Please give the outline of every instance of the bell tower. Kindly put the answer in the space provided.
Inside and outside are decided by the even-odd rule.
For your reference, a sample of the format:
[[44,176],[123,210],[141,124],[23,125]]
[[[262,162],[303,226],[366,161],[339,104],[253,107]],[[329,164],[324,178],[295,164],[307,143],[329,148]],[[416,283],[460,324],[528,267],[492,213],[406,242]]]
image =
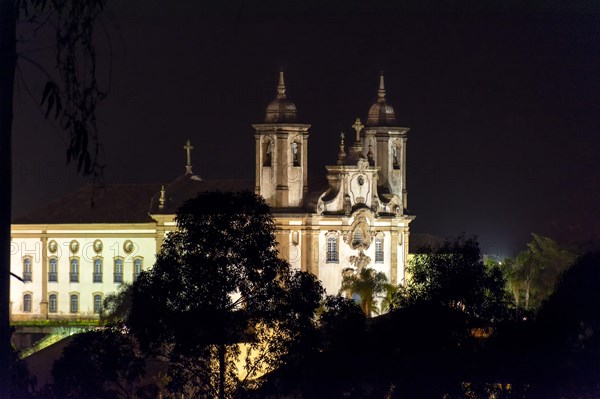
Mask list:
[[383,74],[381,72],[376,102],[370,108],[365,128],[363,130],[363,152],[368,155],[369,161],[380,168],[379,177],[379,189],[382,195],[397,195],[402,201],[402,208],[407,210],[406,169],[406,154],[407,134],[410,129],[398,125],[393,107],[387,101]]
[[307,169],[308,141],[310,125],[298,123],[297,111],[294,103],[287,98],[286,89],[283,70],[279,75],[276,98],[267,106],[264,123],[251,125],[255,128],[255,151],[256,155],[255,170],[255,192],[261,195],[271,207],[276,208],[297,207],[302,205],[308,190]]

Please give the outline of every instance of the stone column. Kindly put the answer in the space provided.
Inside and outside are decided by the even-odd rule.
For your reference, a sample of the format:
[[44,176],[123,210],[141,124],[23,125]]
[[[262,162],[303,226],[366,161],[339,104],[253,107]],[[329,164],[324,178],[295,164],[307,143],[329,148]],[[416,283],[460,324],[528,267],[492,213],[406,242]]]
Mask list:
[[48,311],[48,239],[46,231],[42,231],[41,237],[42,249],[41,259],[42,263],[42,276],[40,310],[40,314],[44,319],[48,319],[49,316]]
[[408,209],[407,198],[407,191],[406,186],[407,188],[406,175],[406,164],[407,142],[407,138],[403,138],[402,141],[403,145],[402,146],[402,182],[402,199],[403,207],[404,209]]
[[310,272],[319,278],[319,249],[318,244],[319,230],[309,228],[303,231],[302,258],[302,270]]
[[390,266],[391,267],[390,276],[390,282],[393,286],[398,284],[398,236],[399,232],[396,230],[390,230],[391,235]]
[[305,200],[308,192],[308,164],[307,160],[308,156],[308,134],[303,134],[302,157],[302,173],[303,195],[300,204]]
[[255,133],[255,152],[256,156],[255,161],[255,193],[260,195],[261,177],[262,164],[261,149],[261,135]]
[[289,202],[289,193],[288,182],[287,180],[291,171],[291,167],[288,156],[291,150],[290,143],[288,143],[288,135],[282,132],[276,137],[277,145],[276,152],[278,158],[276,164],[276,185],[275,206],[280,207],[287,207]]

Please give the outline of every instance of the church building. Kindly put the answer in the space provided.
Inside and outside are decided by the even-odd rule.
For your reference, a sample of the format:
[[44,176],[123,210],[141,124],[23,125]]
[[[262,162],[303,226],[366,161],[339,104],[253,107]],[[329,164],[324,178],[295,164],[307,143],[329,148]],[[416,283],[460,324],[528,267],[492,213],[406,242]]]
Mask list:
[[[173,218],[180,204],[200,192],[217,190],[230,191],[249,189],[262,196],[270,206],[275,220],[279,254],[293,267],[317,275],[329,295],[338,293],[345,273],[352,273],[368,267],[384,273],[392,285],[404,284],[409,245],[409,224],[415,217],[407,214],[406,165],[407,128],[398,126],[393,107],[387,102],[383,75],[380,76],[376,102],[370,107],[365,125],[359,118],[354,121],[352,138],[341,134],[337,163],[326,166],[328,187],[324,192],[310,192],[308,185],[309,125],[298,120],[296,106],[287,96],[283,72],[280,73],[276,97],[267,107],[263,122],[252,125],[255,133],[255,181],[204,180],[193,173],[191,159],[193,147],[189,140],[184,147],[187,157],[185,173],[168,185],[136,184],[109,185],[100,189],[86,186],[56,201],[13,220],[11,248],[11,320],[52,319],[81,319],[97,317],[105,296],[118,290],[121,284],[134,281],[142,271],[152,266],[166,234],[177,228]],[[90,207],[90,198],[94,198],[94,206]]]

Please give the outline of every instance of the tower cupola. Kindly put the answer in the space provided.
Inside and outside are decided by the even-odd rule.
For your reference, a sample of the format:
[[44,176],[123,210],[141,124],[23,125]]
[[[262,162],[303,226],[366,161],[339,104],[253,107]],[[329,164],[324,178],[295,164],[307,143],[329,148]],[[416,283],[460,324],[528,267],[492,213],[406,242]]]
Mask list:
[[277,88],[277,95],[275,100],[268,104],[265,115],[265,123],[297,123],[297,112],[295,104],[287,98],[284,76],[284,72],[280,70],[279,80]]
[[379,88],[377,94],[377,100],[370,108],[366,125],[369,126],[396,126],[397,124],[395,113],[393,107],[389,104],[387,102],[385,97],[386,95],[383,72],[380,76]]

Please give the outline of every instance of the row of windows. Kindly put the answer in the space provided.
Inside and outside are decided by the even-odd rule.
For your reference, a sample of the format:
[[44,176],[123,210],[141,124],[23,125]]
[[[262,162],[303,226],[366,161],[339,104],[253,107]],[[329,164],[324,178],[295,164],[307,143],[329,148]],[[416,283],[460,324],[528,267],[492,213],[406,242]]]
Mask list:
[[[79,313],[79,294],[70,294],[69,299],[69,313]],[[48,301],[48,309],[49,313],[58,313],[58,294],[49,294]],[[32,312],[32,295],[28,293],[23,295],[23,312]],[[93,299],[93,309],[94,313],[100,313],[102,308],[102,295],[98,294],[94,294]]]
[[[338,263],[339,259],[338,238],[333,236],[327,237],[327,242],[326,263]],[[383,263],[384,259],[383,238],[375,238],[375,263]],[[355,240],[356,236],[352,239]]]
[[[103,258],[95,258],[93,262],[93,283],[103,283]],[[113,273],[113,281],[116,283],[123,283],[123,271],[124,261],[121,257],[114,260]],[[69,272],[69,281],[73,283],[79,282],[80,263],[78,258],[71,258]],[[58,282],[58,260],[55,256],[49,259],[48,278],[48,282]],[[25,282],[32,282],[32,261],[30,257],[23,258],[23,278]],[[133,278],[134,282],[143,270],[143,263],[142,258],[135,258],[133,262]]]

